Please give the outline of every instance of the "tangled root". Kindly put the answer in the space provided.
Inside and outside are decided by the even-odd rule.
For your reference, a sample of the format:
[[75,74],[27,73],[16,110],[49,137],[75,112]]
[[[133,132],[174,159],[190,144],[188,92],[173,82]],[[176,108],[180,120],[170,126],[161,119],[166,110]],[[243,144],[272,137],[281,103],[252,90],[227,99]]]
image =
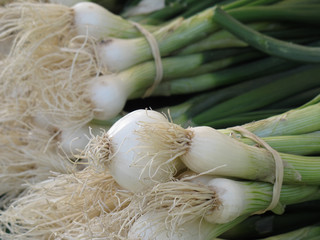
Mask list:
[[[61,174],[37,184],[29,185],[29,190],[24,193],[5,210],[1,214],[0,219],[3,225],[2,234],[4,234],[6,228],[10,232],[7,237],[15,237],[21,239],[53,239],[61,235],[80,234],[88,233],[92,221],[97,218],[105,218],[108,222],[108,213],[119,211],[126,206],[130,195],[127,191],[122,191],[107,172],[97,173],[89,167],[84,170],[70,174]],[[101,233],[105,230],[100,229]],[[75,239],[80,239],[76,236]]]

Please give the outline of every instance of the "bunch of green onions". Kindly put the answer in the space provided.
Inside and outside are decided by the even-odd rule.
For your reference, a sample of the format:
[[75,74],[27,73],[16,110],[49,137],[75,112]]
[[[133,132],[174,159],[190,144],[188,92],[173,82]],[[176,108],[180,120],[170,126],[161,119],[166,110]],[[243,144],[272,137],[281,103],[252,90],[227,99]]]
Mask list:
[[[170,236],[174,239],[184,239],[189,231],[182,231],[187,227],[192,233],[192,237],[198,236],[202,239],[211,239],[234,227],[251,215],[260,213],[267,209],[273,197],[274,171],[274,161],[266,149],[253,145],[252,140],[241,137],[235,129],[209,130],[209,127],[195,127],[184,130],[167,119],[163,114],[150,110],[137,110],[121,118],[108,130],[92,138],[83,154],[88,160],[92,168],[101,173],[96,177],[110,174],[110,178],[117,182],[118,194],[125,193],[133,194],[124,206],[103,214],[93,215],[92,222],[97,218],[105,224],[112,223],[123,227],[108,230],[99,234],[117,234],[124,229],[123,237],[149,239],[156,235],[156,239],[165,239]],[[283,212],[285,206],[319,198],[319,159],[314,152],[315,147],[306,145],[312,135],[319,131],[319,103],[315,103],[288,112],[282,115],[276,116],[242,126],[263,139],[278,151],[284,163],[284,181],[280,192],[278,204],[271,210],[278,214]],[[9,226],[14,226],[19,221],[16,230],[11,228],[13,234],[31,235],[35,237],[40,234],[35,226],[26,224],[27,214],[18,221],[7,216],[23,216],[16,213],[30,204],[40,205],[34,198],[39,198],[49,215],[52,201],[57,205],[60,198],[64,199],[75,194],[73,186],[64,196],[61,192],[55,201],[52,197],[57,190],[48,191],[47,184],[60,187],[59,182],[66,177],[60,176],[36,185],[34,190],[28,192],[14,203],[16,207],[9,207],[2,215]],[[50,227],[55,222],[44,220],[41,213],[39,220],[42,227],[49,226],[48,230],[42,229],[41,234],[50,234]],[[86,170],[82,173],[95,183],[92,170]],[[68,229],[56,227],[54,233],[67,234]],[[207,137],[196,136],[202,129],[206,129]],[[96,191],[94,187],[84,186],[83,191]],[[214,144],[210,139],[216,136],[220,139]],[[67,205],[63,207],[65,213],[69,211]],[[190,169],[199,173],[188,174]],[[202,147],[205,143],[210,143],[208,147]],[[102,194],[101,205],[105,201]],[[220,154],[217,158],[213,157],[216,153]],[[69,179],[65,187],[69,187]],[[74,185],[80,180],[75,179]],[[23,199],[29,199],[25,204]],[[216,161],[216,165],[210,165]],[[209,162],[205,166],[204,161]],[[58,221],[60,215],[56,215]],[[291,153],[294,148],[295,154]],[[216,148],[217,143],[220,147]],[[200,165],[199,160],[203,161]]]
[[[14,47],[14,55],[18,55],[24,50],[36,57],[45,55],[49,61],[50,52],[47,54],[43,52],[44,48],[49,49],[54,47],[59,52],[71,47],[71,51],[77,51],[71,46],[75,42],[67,43],[71,39],[80,39],[84,36],[92,40],[93,47],[89,40],[85,41],[89,46],[85,51],[99,65],[93,64],[92,75],[73,76],[81,81],[89,81],[78,91],[82,93],[80,104],[76,108],[83,109],[76,118],[82,117],[84,122],[93,119],[107,120],[120,113],[129,98],[139,98],[150,95],[149,90],[156,86],[153,77],[161,75],[160,80],[186,77],[195,70],[199,71],[193,81],[198,81],[197,77],[204,79],[209,77],[201,75],[230,65],[257,58],[258,53],[246,53],[235,58],[224,59],[225,63],[211,62],[215,59],[206,56],[216,54],[203,54],[203,49],[189,50],[184,52],[184,48],[189,47],[210,36],[210,43],[215,35],[219,42],[224,32],[215,21],[216,10],[213,6],[185,19],[177,17],[158,25],[137,25],[131,21],[110,13],[93,3],[80,3],[71,8],[61,7],[60,12],[54,11],[55,5],[22,5],[27,11],[38,6],[40,20],[32,21],[39,25],[35,28],[28,26],[28,15],[23,25],[9,28],[6,32],[5,37],[22,28],[16,39],[16,43]],[[254,22],[278,21],[274,28],[281,28],[281,21],[290,21],[299,24],[316,19],[316,5],[305,9],[305,13],[299,20],[290,13],[300,10],[300,5],[293,4],[283,5],[277,2],[272,2],[273,6],[264,6],[264,1],[252,3],[243,0],[229,3],[224,1],[220,3],[227,12],[243,21]],[[50,9],[58,16],[47,16],[47,25],[42,22],[40,16]],[[162,70],[155,64],[153,47],[159,51],[157,56],[161,58]],[[183,56],[190,66],[179,67],[180,58],[172,58],[178,54]],[[259,31],[270,30],[268,24],[259,24],[254,27]],[[63,102],[58,104],[49,99],[44,99],[54,106],[60,107],[68,104]],[[165,85],[162,92],[160,87],[157,94],[169,94]],[[239,43],[234,44],[232,42],[223,48],[239,47]],[[21,6],[9,5],[8,9],[13,11]],[[51,37],[42,38],[45,28]],[[43,117],[46,121],[56,117],[51,115]],[[260,15],[250,14],[259,10],[265,13]],[[204,86],[198,89],[208,89],[218,85]],[[213,45],[205,50],[209,51],[218,47]],[[274,18],[273,12],[282,12]],[[78,63],[72,63],[75,72]],[[151,38],[141,28],[152,34]],[[188,68],[190,72],[185,72],[180,69]],[[50,21],[56,21],[56,25],[50,25]],[[58,109],[63,112],[70,109]],[[35,116],[38,121],[43,118]],[[231,39],[239,40],[230,35]],[[156,43],[149,44],[154,39]],[[185,55],[188,51],[188,61]],[[14,58],[13,62],[20,62]],[[58,20],[59,13],[62,19]],[[3,21],[8,21],[5,16]],[[67,96],[63,101],[68,101]],[[248,45],[242,42],[242,46]],[[78,85],[76,79],[74,84]],[[111,24],[106,26],[106,22]],[[58,24],[63,24],[63,28]],[[79,42],[84,44],[84,40]],[[167,62],[166,57],[170,57]],[[13,68],[18,65],[13,64]]]
[[[205,227],[208,221],[211,236],[218,236],[220,226],[226,229],[231,228],[234,223],[244,219],[248,216],[270,210],[278,214],[284,213],[284,206],[310,200],[319,199],[319,149],[316,141],[314,147],[310,145],[310,150],[304,141],[317,135],[319,130],[319,102],[280,115],[243,125],[242,128],[247,130],[269,143],[279,154],[283,168],[283,185],[277,190],[273,189],[278,177],[275,158],[270,151],[261,146],[259,142],[252,141],[245,131],[241,135],[238,128],[233,128],[217,130],[209,127],[202,126],[185,129],[169,121],[163,115],[151,110],[140,110],[132,112],[116,122],[109,131],[92,139],[87,149],[89,159],[105,164],[116,181],[125,189],[137,193],[137,203],[132,203],[133,212],[149,216],[136,221],[131,228],[136,230],[143,229],[137,236],[137,230],[132,233],[133,238],[138,236],[144,239],[149,239],[162,230],[179,236],[182,234],[175,228],[179,226],[184,230],[184,224],[194,221],[198,216],[198,224],[192,223],[200,228],[202,221]],[[186,177],[187,180],[177,180],[177,176],[187,169],[191,170],[196,173],[196,177]],[[270,208],[269,204],[278,191],[279,202]],[[98,152],[106,148],[113,150],[106,155]],[[109,138],[110,142],[108,146],[102,144]],[[146,218],[150,218],[150,225],[146,224]],[[159,229],[154,221],[159,222]],[[218,228],[210,224],[218,224]]]
[[[8,206],[0,212],[1,226],[0,238],[36,239],[61,237],[67,239],[83,238],[174,239],[213,239],[254,215],[270,210],[277,214],[283,214],[286,205],[319,199],[320,129],[319,82],[319,41],[316,31],[320,5],[312,1],[278,0],[207,1],[200,4],[194,0],[180,1],[160,1],[155,8],[141,9],[129,1],[122,11],[115,5],[112,12],[97,4],[85,1],[69,7],[58,4],[22,2],[6,4],[0,13],[0,43],[9,44],[10,51],[1,52],[0,70],[2,113],[0,129],[2,146],[10,146],[9,151],[3,151],[0,158],[4,172],[0,179],[3,184],[9,180],[13,184],[0,188],[1,206]],[[126,107],[131,101],[181,95],[193,97],[178,105],[160,106],[159,111],[139,110],[126,113]],[[22,182],[31,184],[20,197],[10,202],[25,187]],[[47,181],[52,171],[60,173]],[[159,112],[168,109],[171,115],[167,116]],[[311,99],[308,104],[291,110]],[[307,30],[300,24],[310,24]],[[98,184],[101,178],[107,185]],[[98,124],[104,124],[100,133]],[[42,211],[35,210],[37,206],[41,207]]]

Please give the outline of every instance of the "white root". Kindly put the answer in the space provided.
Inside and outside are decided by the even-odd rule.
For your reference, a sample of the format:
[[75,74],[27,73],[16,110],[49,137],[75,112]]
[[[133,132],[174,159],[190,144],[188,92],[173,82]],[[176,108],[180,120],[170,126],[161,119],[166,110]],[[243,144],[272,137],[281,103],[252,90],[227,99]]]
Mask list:
[[104,217],[107,222],[108,213],[119,211],[126,206],[130,198],[129,192],[122,191],[107,172],[98,173],[88,167],[84,170],[70,174],[61,174],[37,184],[29,185],[29,190],[24,193],[5,210],[1,212],[0,220],[3,224],[2,228],[7,227],[10,232],[6,236],[4,228],[0,235],[10,238],[15,237],[21,239],[52,239],[68,233],[76,232],[80,228],[85,229],[89,227],[89,222],[96,218]]

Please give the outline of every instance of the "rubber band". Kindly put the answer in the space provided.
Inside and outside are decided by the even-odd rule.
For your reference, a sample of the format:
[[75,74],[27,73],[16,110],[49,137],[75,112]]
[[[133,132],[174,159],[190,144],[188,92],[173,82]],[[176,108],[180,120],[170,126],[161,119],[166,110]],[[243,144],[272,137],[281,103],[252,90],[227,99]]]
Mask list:
[[237,127],[232,127],[231,129],[238,132],[243,136],[252,140],[262,146],[272,154],[275,162],[275,179],[273,189],[273,193],[272,200],[268,207],[264,210],[255,213],[257,214],[261,214],[269,210],[273,209],[278,205],[280,197],[280,194],[283,182],[284,172],[284,164],[282,159],[279,153],[263,140],[254,134],[243,127],[239,126],[235,126]]
[[161,56],[159,48],[157,41],[153,35],[147,30],[139,24],[135,22],[132,22],[133,25],[144,35],[150,46],[155,63],[156,69],[156,73],[153,84],[150,88],[148,88],[143,96],[143,98],[145,98],[151,96],[151,95],[154,90],[162,80],[163,78],[163,67],[161,59]]

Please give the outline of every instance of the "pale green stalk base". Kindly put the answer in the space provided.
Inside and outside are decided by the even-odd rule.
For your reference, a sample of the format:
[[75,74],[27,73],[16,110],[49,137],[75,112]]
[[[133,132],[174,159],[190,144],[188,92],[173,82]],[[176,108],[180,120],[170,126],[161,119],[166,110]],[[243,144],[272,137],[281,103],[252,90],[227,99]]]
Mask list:
[[[229,32],[223,29],[218,31],[195,43],[191,44],[184,48],[179,51],[178,54],[183,54],[183,55],[197,52],[204,51],[211,49],[221,48],[240,47],[244,47],[248,46],[248,44],[241,40],[237,38]],[[268,23],[262,22],[264,23],[257,23],[249,24],[247,25],[258,31],[265,30],[276,30],[280,28],[281,30],[281,26],[277,24],[272,23]]]
[[[258,121],[242,125],[245,128],[256,135],[260,137],[288,135],[296,135],[301,134],[308,133],[320,130],[320,102],[300,109],[294,109],[282,114]],[[224,129],[218,131],[228,134],[232,133],[232,128]]]
[[[262,139],[274,149],[280,152],[301,155],[320,155],[320,131],[315,132],[306,134],[297,135],[281,136],[277,136],[263,137]],[[249,139],[245,138],[239,138],[240,141],[251,145],[255,145],[256,143]]]
[[[195,74],[200,72],[203,73],[212,71],[216,69],[227,67],[228,65],[246,60],[248,58],[258,57],[256,53],[250,53],[241,55],[234,57],[229,57],[219,60],[210,60],[215,58],[215,52],[205,52],[207,53],[192,54],[185,56],[179,56],[163,58],[162,60],[163,72],[163,82],[169,82],[169,80]],[[129,99],[139,98],[143,97],[147,89],[152,86],[157,73],[154,61],[149,61],[132,67],[113,75],[116,77],[129,89]],[[162,89],[158,87],[155,90],[153,95],[160,93],[160,95],[166,95],[168,89]]]
[[[275,160],[273,155],[267,149],[260,147],[250,146],[220,132],[212,128],[205,126],[185,129],[176,124],[169,122],[157,122],[155,123],[144,123],[139,130],[138,134],[145,137],[143,138],[152,145],[159,146],[164,149],[170,149],[172,155],[179,156],[182,162],[191,170],[198,173],[207,173],[211,175],[234,177],[253,180],[259,180],[273,183],[275,176]],[[280,153],[280,156],[284,162],[284,183],[307,184],[316,184],[320,182],[320,176],[318,173],[320,170],[320,157],[304,156]],[[157,157],[162,157],[159,153]]]
[[[245,207],[244,208],[241,215],[253,214],[260,213],[268,208],[271,201],[273,193],[273,185],[268,183],[250,181],[248,182],[238,182],[244,193],[245,199],[239,199],[239,201],[243,201]],[[281,204],[275,210],[276,212],[281,211],[283,206],[288,205],[299,203],[311,200],[315,200],[320,198],[320,190],[318,186],[306,186],[282,185],[279,202]]]
[[296,155],[279,153],[281,157],[284,162],[284,180],[283,178],[284,183],[297,184],[303,184],[320,185],[320,157],[316,156],[302,156]]

